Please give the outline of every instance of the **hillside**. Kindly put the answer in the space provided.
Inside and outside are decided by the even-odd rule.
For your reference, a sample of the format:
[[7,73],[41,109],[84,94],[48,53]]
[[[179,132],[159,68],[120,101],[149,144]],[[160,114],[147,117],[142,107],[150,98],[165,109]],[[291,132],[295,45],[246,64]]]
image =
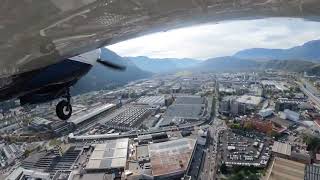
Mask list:
[[159,59],[151,58],[143,56],[138,56],[140,57],[128,57],[126,58],[130,60],[128,61],[132,61],[135,65],[141,69],[155,73],[168,73],[187,68],[191,67],[199,63],[199,61],[198,60],[190,59],[183,59],[169,58]]
[[242,59],[230,56],[229,57],[225,57],[213,58],[205,61],[193,68],[195,70],[193,71],[212,72],[219,72],[242,71],[256,71],[268,69],[285,70],[285,71],[300,72],[309,71],[311,68],[316,66],[317,64],[309,61],[291,60],[281,60],[283,61],[275,60],[267,60],[261,61],[246,59]]
[[309,68],[308,69],[307,71],[306,69],[307,74],[310,75],[320,76],[320,64],[318,64],[313,66]]
[[252,60],[240,59],[235,57],[229,56],[225,56],[227,57],[223,57],[213,58],[209,59],[192,68],[195,71],[199,71],[212,72],[210,71],[218,72],[235,71],[239,71],[254,70],[259,65],[257,61]]
[[281,60],[302,60],[320,62],[320,40],[313,40],[315,41],[310,41],[302,45],[287,49],[271,49],[257,48],[249,49],[237,52],[234,56],[235,57],[245,59],[262,59],[267,60],[265,59],[272,60],[270,59]]
[[217,72],[234,71],[262,70],[265,69],[274,69],[290,71],[297,72],[302,72],[306,71],[311,75],[320,75],[320,65],[317,64],[320,63],[320,40],[315,40],[304,43],[303,45],[294,47],[287,49],[274,49],[254,48],[240,51],[236,53],[232,56],[213,58],[207,60],[203,62],[194,68],[197,71],[213,71]]
[[96,90],[107,89],[113,86],[120,85],[139,79],[150,77],[153,74],[142,70],[126,59],[121,57],[115,53],[103,47],[102,51],[101,58],[112,62],[116,62],[122,64],[126,64],[127,68],[125,71],[118,71],[107,68],[97,63],[90,71],[90,72],[81,79],[79,81],[72,90],[72,94],[78,94]]

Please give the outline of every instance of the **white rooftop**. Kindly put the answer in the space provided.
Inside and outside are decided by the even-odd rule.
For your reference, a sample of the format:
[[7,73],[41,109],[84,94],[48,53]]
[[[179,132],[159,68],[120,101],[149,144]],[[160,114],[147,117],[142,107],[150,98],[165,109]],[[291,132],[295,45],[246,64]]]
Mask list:
[[122,139],[112,140],[108,141],[107,140],[105,144],[99,144],[95,145],[95,148],[91,155],[88,163],[87,164],[86,169],[92,170],[101,169],[106,169],[123,168],[126,166],[128,143],[129,139],[128,138],[124,138]]
[[103,105],[94,109],[90,109],[88,110],[84,113],[82,113],[78,115],[72,117],[67,121],[70,122],[71,122],[75,124],[78,124],[82,122],[99,114],[111,108],[117,106],[114,104],[106,104],[104,105]]
[[262,101],[262,97],[254,96],[246,95],[242,95],[244,96],[241,96],[236,100],[237,102],[247,104],[256,106]]
[[289,144],[279,142],[275,141],[273,145],[272,150],[273,152],[289,156],[291,155],[291,145]]

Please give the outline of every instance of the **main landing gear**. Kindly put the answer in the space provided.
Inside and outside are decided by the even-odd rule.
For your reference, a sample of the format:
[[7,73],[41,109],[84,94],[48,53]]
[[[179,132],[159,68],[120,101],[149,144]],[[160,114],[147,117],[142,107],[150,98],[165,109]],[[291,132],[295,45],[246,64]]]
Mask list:
[[68,89],[65,96],[62,96],[67,99],[65,100],[63,100],[58,103],[56,107],[56,113],[59,119],[63,120],[67,120],[71,117],[72,113],[72,107],[70,103],[71,99],[71,98],[70,94],[69,89]]

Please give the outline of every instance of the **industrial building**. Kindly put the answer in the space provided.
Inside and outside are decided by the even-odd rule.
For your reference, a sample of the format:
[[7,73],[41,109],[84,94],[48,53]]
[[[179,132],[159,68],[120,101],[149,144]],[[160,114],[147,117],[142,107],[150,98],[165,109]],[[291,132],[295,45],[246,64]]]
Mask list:
[[166,141],[168,140],[168,136],[166,132],[162,132],[160,133],[156,133],[143,135],[139,135],[138,138],[138,143],[141,144],[146,144],[151,143],[149,142],[156,143]]
[[270,180],[282,180],[286,179],[291,180],[300,180],[304,179],[305,175],[305,164],[289,160],[277,157],[276,157],[272,165],[272,168],[269,174],[267,179]]
[[52,121],[48,120],[44,118],[38,117],[34,117],[32,121],[29,126],[29,128],[35,131],[39,132],[43,132],[45,131],[49,133],[51,132],[54,136],[58,136],[65,135],[74,130],[74,126],[72,123],[65,121],[60,120]]
[[205,108],[204,105],[184,104],[174,104],[169,107],[166,112],[162,119],[159,122],[159,127],[169,126],[175,124],[179,125],[188,121],[188,122],[193,121],[197,121],[201,120],[201,117],[203,117]]
[[231,112],[233,115],[244,115],[256,109],[258,105],[262,102],[263,98],[258,96],[243,95],[243,96],[238,97],[235,102],[234,104],[233,102],[231,109],[232,109]]
[[82,151],[82,147],[71,146],[64,152],[63,152],[59,149],[56,148],[49,151],[44,151],[37,153],[33,154],[24,160],[23,160],[21,165],[24,169],[33,170],[40,170],[43,172],[49,173],[51,178],[52,177],[53,177],[57,171],[65,170],[69,170],[78,158]]
[[193,122],[201,120],[205,117],[206,113],[206,108],[205,99],[199,96],[177,96],[175,102],[170,106],[169,106],[163,117],[158,123],[157,125],[160,127],[170,126],[175,124],[177,125],[182,124],[188,122]]
[[74,130],[75,128],[73,124],[66,121],[60,120],[59,121],[55,121],[50,124],[50,129],[54,135],[58,137],[64,135],[66,135]]
[[294,111],[297,111],[299,109],[299,105],[305,102],[304,100],[296,99],[280,98],[279,97],[275,103],[275,109],[277,112],[280,111],[285,111],[283,110],[287,109]]
[[40,171],[30,170],[25,169],[21,167],[19,167],[13,171],[6,179],[7,180],[17,180],[32,179],[49,180],[51,179],[49,173],[45,173]]
[[1,166],[5,166],[14,162],[15,159],[20,158],[23,154],[24,150],[19,146],[15,144],[11,144],[9,145],[4,145],[0,147],[0,159],[5,161],[0,161],[1,165],[0,163]]
[[101,172],[107,170],[116,170],[114,169],[123,170],[126,166],[127,157],[128,149],[128,143],[129,139],[127,138],[122,138],[124,139],[111,140],[107,141],[103,144],[99,144],[95,145],[94,150],[91,155],[89,161],[86,166],[86,170],[88,171]]
[[257,106],[261,103],[262,99],[263,98],[258,96],[242,95],[244,96],[240,96],[239,99],[238,97],[236,101],[239,103],[246,104],[248,106],[256,107]]
[[303,163],[309,163],[311,162],[311,158],[309,153],[307,152],[309,151],[298,150],[292,145],[286,143],[282,143],[275,141],[273,145],[272,150],[273,154],[277,157],[288,159]]
[[272,147],[272,151],[275,156],[285,158],[289,158],[291,155],[291,150],[292,148],[290,144],[283,143],[275,141]]
[[53,122],[44,118],[38,117],[34,117],[31,123],[30,122],[30,127],[36,130],[41,130],[48,129],[50,128],[50,124]]
[[185,172],[191,160],[192,155],[195,148],[196,142],[197,141],[193,139],[184,138],[160,143],[149,144],[149,148],[150,159],[152,170],[152,174],[155,179],[169,179],[178,178],[182,176]]
[[258,114],[263,118],[265,118],[271,116],[273,113],[273,109],[269,108],[265,109],[260,110]]
[[76,127],[80,126],[84,124],[91,119],[97,116],[102,114],[103,113],[107,113],[115,109],[116,108],[116,104],[105,104],[93,109],[86,109],[86,110],[79,113],[71,117],[68,121],[69,122],[73,123]]
[[142,121],[151,114],[152,110],[150,107],[142,106],[127,106],[119,109],[115,111],[115,112],[104,118],[103,122],[105,122],[105,125],[114,129],[123,130],[132,130],[139,126]]
[[304,180],[319,180],[320,178],[320,166],[316,164],[312,164],[314,165],[306,165],[305,172]]
[[236,96],[227,96],[223,97],[223,98],[219,104],[219,112],[226,115],[230,113],[231,107],[231,106],[234,102],[236,100]]
[[175,99],[175,104],[196,104],[200,105],[205,103],[205,99],[203,97],[199,96],[177,96]]
[[[102,173],[88,173],[86,174],[76,174],[72,175],[72,179],[69,180],[113,180],[115,179],[115,175],[114,174]],[[59,180],[61,179],[56,179]]]
[[244,115],[251,111],[256,109],[257,107],[261,102],[263,100],[262,97],[256,96],[246,95],[242,95],[244,96],[225,96],[219,104],[219,112],[226,115],[230,115],[230,114],[234,116],[240,115]]
[[157,106],[164,106],[165,104],[165,96],[144,96],[140,97],[137,101],[136,100],[137,104],[142,104],[152,106],[152,107]]
[[114,139],[119,138],[120,133],[103,134],[89,135],[82,135],[76,136],[72,133],[71,132],[68,136],[68,140],[71,142],[84,141],[92,141],[97,140]]
[[287,86],[287,84],[283,82],[270,80],[265,80],[261,81],[261,84],[266,88],[271,88],[278,91],[285,92],[283,91],[287,91],[290,89]]
[[280,112],[280,118],[289,120],[294,122],[298,122],[300,118],[300,114],[296,112],[292,111],[288,109],[286,109],[282,112]]

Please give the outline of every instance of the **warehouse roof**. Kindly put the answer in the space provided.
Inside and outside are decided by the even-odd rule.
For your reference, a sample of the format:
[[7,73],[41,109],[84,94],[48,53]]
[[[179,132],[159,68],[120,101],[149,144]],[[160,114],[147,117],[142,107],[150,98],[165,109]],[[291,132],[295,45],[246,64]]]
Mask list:
[[79,124],[84,121],[86,121],[86,120],[95,116],[105,111],[110,109],[111,108],[115,107],[115,104],[107,104],[103,105],[94,109],[90,109],[86,111],[84,112],[86,113],[82,113],[78,115],[72,117],[67,121],[70,122],[71,122],[75,124]]
[[291,145],[284,143],[282,143],[275,141],[273,145],[272,150],[273,152],[289,156],[291,155]]
[[296,180],[300,180],[304,179],[305,169],[305,164],[300,163],[293,161],[280,158],[275,158],[271,171],[271,172],[268,179],[271,180],[281,180],[285,179]]
[[204,98],[200,96],[178,96],[177,98],[176,96],[175,104],[199,104],[197,105],[201,104],[204,104]]
[[126,164],[127,157],[128,143],[129,138],[125,138],[123,139],[111,140],[106,142],[105,144],[98,144],[96,145],[94,150],[91,155],[88,163],[86,167],[86,169],[92,170],[96,170],[101,169],[101,170],[105,169],[124,168]]
[[140,97],[137,101],[138,104],[142,104],[155,105],[164,105],[165,103],[165,97],[163,96],[142,96],[144,97]]
[[177,124],[180,124],[180,120],[187,119],[191,119],[196,120],[200,119],[201,116],[203,112],[204,106],[197,105],[193,104],[176,104],[169,106],[164,116],[162,121],[160,121],[159,126],[166,126],[173,122]]
[[305,175],[304,180],[319,180],[320,178],[320,166],[318,165],[307,165],[305,171]]
[[253,105],[257,106],[262,100],[262,98],[257,96],[254,96],[244,95],[242,96],[241,96],[236,100],[237,102],[246,104]]
[[32,123],[32,124],[39,125],[50,125],[48,124],[52,123],[52,121],[39,117],[34,117]]
[[201,116],[204,106],[197,105],[191,104],[174,104],[176,105],[172,105],[168,108],[166,113],[165,116],[174,117],[183,117],[198,118]]
[[159,143],[150,144],[149,147],[150,160],[152,165],[152,170],[153,176],[159,176],[164,175],[181,172],[182,173],[186,170],[190,160],[192,156],[193,151],[195,147],[196,142],[197,141],[193,139],[183,138],[182,139],[178,139],[176,140]]

